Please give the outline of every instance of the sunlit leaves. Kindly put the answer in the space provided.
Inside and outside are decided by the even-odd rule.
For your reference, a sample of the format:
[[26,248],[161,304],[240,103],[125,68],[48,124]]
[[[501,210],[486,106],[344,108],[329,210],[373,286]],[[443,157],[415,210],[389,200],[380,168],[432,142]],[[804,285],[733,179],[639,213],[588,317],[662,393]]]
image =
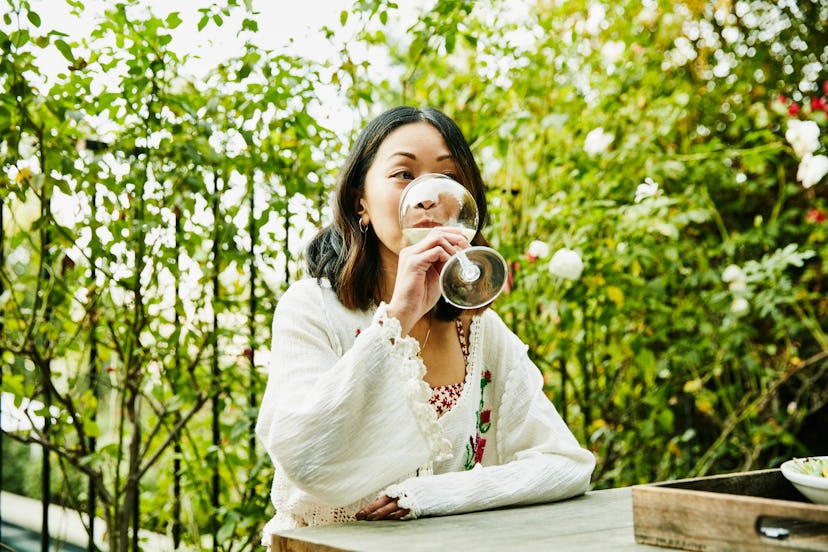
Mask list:
[[[261,49],[251,41],[239,57],[222,62],[200,81],[188,78],[172,37],[189,25],[205,34],[238,22],[235,1],[200,7],[192,24],[176,11],[159,18],[135,3],[111,3],[88,37],[76,43],[58,31],[46,32],[27,2],[5,2],[0,40],[4,46],[0,65],[0,197],[12,215],[5,219],[2,309],[3,387],[19,397],[42,394],[41,375],[52,359],[71,382],[73,410],[61,402],[59,421],[73,455],[81,434],[100,439],[99,449],[76,458],[78,465],[99,471],[115,489],[125,453],[112,435],[132,436],[126,397],[137,390],[143,435],[178,435],[179,452],[162,451],[159,467],[142,479],[142,523],[167,531],[173,456],[180,461],[186,522],[201,529],[212,510],[203,457],[218,461],[223,493],[217,529],[231,543],[251,536],[266,507],[268,459],[244,444],[256,408],[247,403],[263,386],[257,372],[267,355],[269,314],[286,283],[301,276],[300,244],[328,218],[328,196],[350,140],[336,135],[316,115],[334,110],[325,90],[351,106],[355,122],[392,104],[435,105],[456,118],[473,147],[490,191],[488,237],[511,262],[510,287],[494,307],[530,348],[552,399],[580,438],[600,459],[595,485],[607,486],[741,467],[764,467],[796,449],[800,423],[825,404],[826,244],[824,183],[803,191],[783,136],[788,117],[813,118],[828,138],[818,103],[824,81],[824,8],[816,2],[699,2],[672,4],[660,2],[435,2],[403,31],[395,26],[396,2],[363,0],[331,15],[339,24],[322,32],[333,41],[350,36],[327,66]],[[533,240],[579,252],[585,265],[580,278],[561,284],[528,249]],[[72,67],[44,84],[37,60],[41,48],[56,50]],[[213,443],[205,400],[219,391],[221,443]],[[733,263],[752,275],[745,290],[732,290],[720,276]],[[245,34],[257,31],[256,13],[247,12],[240,25]],[[652,180],[658,188],[636,201],[637,187]],[[158,439],[142,443],[151,455],[165,445]],[[69,212],[29,197],[72,204]],[[378,71],[379,50],[393,62]],[[604,136],[599,148],[588,137]]]

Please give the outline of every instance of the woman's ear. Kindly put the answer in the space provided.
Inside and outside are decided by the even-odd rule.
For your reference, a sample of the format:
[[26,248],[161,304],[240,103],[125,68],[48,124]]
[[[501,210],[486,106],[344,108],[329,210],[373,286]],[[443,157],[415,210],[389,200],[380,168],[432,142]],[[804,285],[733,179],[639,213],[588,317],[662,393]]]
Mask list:
[[355,213],[359,216],[360,220],[364,226],[367,226],[370,221],[370,218],[367,210],[365,198],[361,197],[358,201],[358,207]]

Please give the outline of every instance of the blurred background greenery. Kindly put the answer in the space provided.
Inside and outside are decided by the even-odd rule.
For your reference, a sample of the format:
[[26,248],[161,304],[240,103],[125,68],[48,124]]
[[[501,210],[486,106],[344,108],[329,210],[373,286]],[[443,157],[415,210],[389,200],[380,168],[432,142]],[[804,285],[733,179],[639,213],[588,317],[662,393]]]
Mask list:
[[[92,29],[82,37],[44,24],[47,6],[31,0],[0,0],[4,13],[0,28],[0,199],[2,206],[0,353],[2,357],[3,489],[72,505],[105,518],[109,547],[127,549],[137,526],[169,535],[179,547],[251,550],[269,512],[270,463],[250,433],[266,376],[270,316],[282,290],[302,274],[301,247],[328,215],[328,196],[353,135],[367,119],[396,104],[435,105],[456,119],[471,143],[489,187],[490,217],[484,233],[511,263],[510,286],[494,307],[522,339],[545,377],[549,397],[597,460],[594,489],[774,466],[791,457],[828,453],[828,310],[827,183],[828,2],[598,0],[424,1],[407,20],[393,1],[361,0],[347,4],[315,35],[333,46],[325,60],[303,55],[303,41],[286,50],[257,45],[273,26],[253,2],[204,2],[191,21],[167,6],[163,12],[134,1],[93,6],[70,0],[64,6]],[[237,38],[242,48],[196,75],[189,70],[193,58],[172,39],[180,32]],[[53,75],[44,65],[49,54],[62,56],[61,69]],[[36,483],[46,468],[49,485]]]

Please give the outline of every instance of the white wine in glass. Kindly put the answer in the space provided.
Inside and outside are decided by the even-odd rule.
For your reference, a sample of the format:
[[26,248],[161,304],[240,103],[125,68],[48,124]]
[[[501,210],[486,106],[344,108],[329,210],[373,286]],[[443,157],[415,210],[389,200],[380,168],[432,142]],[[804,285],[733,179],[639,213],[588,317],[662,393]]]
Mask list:
[[[409,243],[414,244],[425,238],[434,227],[456,227],[470,242],[477,233],[479,218],[476,202],[470,192],[454,179],[442,174],[429,173],[418,177],[408,184],[402,194],[400,202],[400,225],[404,236]],[[447,302],[462,309],[475,309],[489,304],[502,292],[506,283],[508,267],[504,258],[493,248],[481,246],[473,246],[464,250],[458,249],[445,265],[440,276],[441,293]]]

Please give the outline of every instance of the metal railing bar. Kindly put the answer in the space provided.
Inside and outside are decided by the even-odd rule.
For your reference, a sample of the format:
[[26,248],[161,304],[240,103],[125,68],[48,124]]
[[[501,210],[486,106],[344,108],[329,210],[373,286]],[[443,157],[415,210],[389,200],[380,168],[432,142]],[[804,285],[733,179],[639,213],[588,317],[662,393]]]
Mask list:
[[218,549],[218,516],[220,483],[219,464],[220,429],[219,422],[219,398],[221,393],[219,373],[218,316],[220,255],[219,239],[220,235],[219,229],[220,213],[219,204],[220,194],[221,174],[216,170],[214,177],[213,220],[215,224],[212,254],[213,258],[212,290],[213,296],[213,315],[212,350],[213,350],[211,372],[214,393],[212,403],[212,443],[214,452],[211,496],[212,516],[212,548],[214,552]]

